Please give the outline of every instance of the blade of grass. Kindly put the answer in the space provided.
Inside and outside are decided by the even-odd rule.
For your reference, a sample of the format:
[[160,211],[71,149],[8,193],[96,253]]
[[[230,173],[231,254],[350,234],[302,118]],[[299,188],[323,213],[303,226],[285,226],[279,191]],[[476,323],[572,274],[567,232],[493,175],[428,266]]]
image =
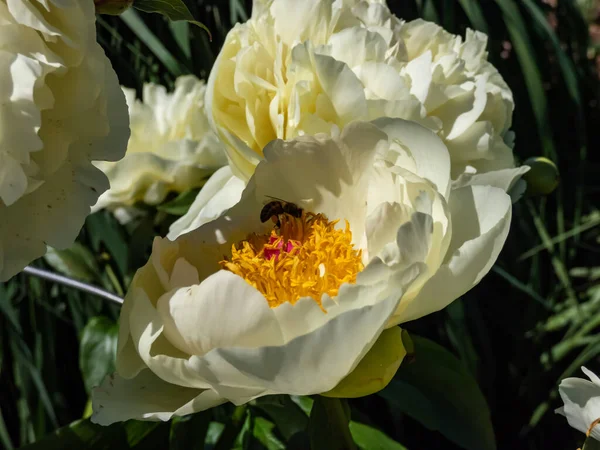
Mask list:
[[491,268],[493,272],[499,275],[507,281],[513,286],[519,290],[523,292],[539,303],[548,310],[552,310],[552,306],[547,300],[542,297],[530,287],[526,285],[506,271],[497,265],[495,265]]
[[502,12],[503,18],[522,70],[533,110],[540,139],[545,156],[556,161],[557,157],[548,118],[548,108],[546,96],[543,85],[543,80],[525,20],[521,14],[517,4],[514,0],[495,0]]
[[156,36],[144,22],[138,13],[134,9],[129,9],[120,16],[125,23],[138,37],[166,67],[172,75],[176,77],[185,73],[192,72],[186,66],[178,61]]
[[478,0],[458,0],[460,5],[467,16],[473,27],[477,30],[488,34],[488,26],[479,2]]
[[[191,58],[191,51],[190,38],[189,23],[184,21],[172,21],[168,23],[172,33],[175,40],[188,60]],[[186,61],[186,65],[191,67],[190,63]]]
[[584,232],[597,226],[600,225],[600,213],[594,214],[591,220],[575,227],[551,239],[547,242],[536,246],[525,252],[519,256],[518,260],[522,261],[532,257],[541,251],[546,250],[548,244],[553,245],[579,235]]

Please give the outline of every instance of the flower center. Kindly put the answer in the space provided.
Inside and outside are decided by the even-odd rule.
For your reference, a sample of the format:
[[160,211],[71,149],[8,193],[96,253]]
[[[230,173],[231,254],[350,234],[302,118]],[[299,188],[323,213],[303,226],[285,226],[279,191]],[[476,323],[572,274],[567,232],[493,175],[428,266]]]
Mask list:
[[321,297],[325,293],[332,297],[336,296],[342,283],[355,283],[357,274],[363,269],[362,258],[362,251],[354,248],[352,242],[352,234],[347,220],[345,229],[335,229],[336,221],[330,221],[322,214],[303,212],[301,217],[297,218],[285,213],[278,216],[281,225],[274,228],[269,235],[252,234],[245,240],[233,246],[231,258],[220,262],[222,267],[240,276],[257,289],[265,296],[271,309],[285,302],[295,303],[299,298],[310,296],[321,306]]

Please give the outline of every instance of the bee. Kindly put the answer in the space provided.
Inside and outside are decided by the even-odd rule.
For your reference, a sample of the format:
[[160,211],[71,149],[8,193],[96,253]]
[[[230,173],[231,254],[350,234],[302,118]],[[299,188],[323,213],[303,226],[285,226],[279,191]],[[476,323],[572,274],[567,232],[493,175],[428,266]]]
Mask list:
[[282,214],[288,214],[293,217],[298,218],[302,216],[303,209],[293,203],[274,197],[267,196],[273,200],[268,202],[262,209],[260,215],[261,222],[264,223],[270,219],[275,218],[277,219],[276,224],[279,228],[280,224],[279,216]]

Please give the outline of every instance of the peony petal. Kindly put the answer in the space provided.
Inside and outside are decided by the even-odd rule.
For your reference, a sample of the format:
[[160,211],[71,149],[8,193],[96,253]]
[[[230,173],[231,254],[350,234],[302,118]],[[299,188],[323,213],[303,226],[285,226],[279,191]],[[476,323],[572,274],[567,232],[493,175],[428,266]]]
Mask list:
[[427,51],[411,61],[406,65],[405,70],[411,79],[412,82],[410,91],[421,103],[425,103],[428,95],[432,80],[432,56],[431,51]]
[[[0,57],[5,83],[0,83],[0,111],[1,123],[0,151],[3,168],[12,167],[11,172],[1,171],[0,180],[0,230],[0,281],[7,280],[34,259],[44,254],[48,245],[60,249],[71,246],[97,197],[109,187],[106,177],[91,164],[91,160],[115,160],[123,156],[129,134],[129,121],[123,94],[119,87],[116,75],[95,37],[95,19],[93,3],[68,0],[56,2],[48,9],[38,2],[11,1],[0,3],[0,19],[3,23],[0,33]],[[7,190],[4,183],[12,185]]]
[[371,122],[388,134],[390,140],[396,140],[405,145],[410,151],[411,155],[415,162],[416,166],[416,173],[421,177],[429,180],[434,183],[441,195],[447,199],[449,194],[450,186],[450,160],[447,149],[442,140],[431,131],[415,123],[399,119],[381,118]]
[[141,371],[135,378],[127,379],[115,374],[106,377],[101,385],[92,390],[92,400],[93,414],[90,421],[102,425],[109,425],[115,422],[124,421],[131,419],[142,420],[168,421],[174,416],[181,416],[208,409],[223,403],[225,399],[221,398],[212,390],[202,390],[183,387],[168,383],[162,380],[148,369]]
[[343,125],[347,124],[355,120],[363,120],[367,118],[368,109],[363,86],[358,78],[346,64],[336,60],[329,56],[316,54],[314,57],[315,71],[324,94],[328,96],[332,104],[339,119],[339,123]]
[[484,111],[487,99],[486,86],[487,80],[487,76],[480,76],[475,81],[467,93],[453,99],[436,111],[436,115],[441,118],[444,123],[446,128],[449,130],[446,139],[451,140],[459,136],[475,123]]
[[322,212],[331,220],[340,219],[349,221],[355,242],[362,247],[366,209],[365,200],[374,159],[377,152],[387,144],[387,136],[376,127],[368,123],[356,122],[346,127],[340,135],[331,138],[323,135],[301,137],[289,142],[278,140],[271,143],[265,149],[266,162],[257,166],[254,180],[256,184],[256,197],[261,203],[272,197],[295,203],[313,212]]
[[[584,433],[586,433],[593,422],[600,418],[600,387],[593,382],[578,378],[573,377],[562,380],[559,386],[559,393],[564,403],[564,407],[555,411],[567,417],[569,425]],[[597,426],[592,429],[591,436],[600,441],[600,428]],[[585,371],[588,376],[590,376],[587,369]]]
[[250,348],[275,344],[283,342],[282,333],[273,311],[262,294],[240,277],[230,272],[222,270],[207,278],[199,285],[189,285],[164,294],[157,303],[157,309],[164,324],[164,336],[180,350],[190,355],[202,356],[215,348],[241,346]]
[[450,257],[428,281],[416,297],[408,301],[403,301],[394,316],[395,323],[401,323],[419,318],[443,308],[476,285],[491,268],[498,256],[506,239],[509,229],[511,217],[511,199],[503,190],[487,186],[467,186],[452,192],[449,205],[452,218],[452,238],[447,253]]
[[329,23],[331,20],[331,8],[329,4],[320,0],[303,0],[301,3],[296,0],[278,0],[271,2],[270,8],[271,14],[279,19],[275,23],[275,31],[284,43],[290,46],[294,43],[310,39],[317,43],[323,42],[327,37],[327,33],[329,30]]
[[333,35],[328,42],[328,46],[330,49],[329,55],[337,60],[342,61],[354,70],[369,61],[378,62],[383,62],[387,49],[387,44],[381,35],[377,33],[369,31],[363,28],[354,27],[345,29]]
[[508,192],[514,187],[524,174],[529,171],[529,166],[522,166],[517,168],[497,170],[485,173],[477,173],[473,174],[465,173],[460,176],[457,180],[453,182],[453,189],[457,189],[462,187],[471,185],[490,186],[498,188]]
[[[394,311],[399,300],[399,293],[391,293],[388,297],[378,303],[350,310],[335,317],[313,331],[297,338],[282,346],[263,347],[254,349],[234,348],[215,349],[204,357],[204,364],[197,368],[203,378],[212,383],[212,387],[220,394],[225,394],[223,388],[227,386],[245,386],[249,389],[264,388],[266,394],[284,393],[289,394],[308,395],[328,391],[338,384],[340,380],[350,373],[371,347],[381,333],[390,314]],[[358,295],[370,295],[370,289],[359,288],[354,292]],[[339,299],[342,304],[345,299],[341,293]],[[235,402],[233,398],[228,399]]]
[[585,367],[583,365],[581,369],[583,371],[594,384],[600,388],[600,378],[594,373]]
[[169,239],[174,240],[181,235],[200,227],[202,225],[217,218],[225,211],[230,208],[238,202],[246,184],[239,178],[233,175],[230,166],[225,166],[218,170],[211,176],[195,199],[187,213],[172,224],[167,235]]

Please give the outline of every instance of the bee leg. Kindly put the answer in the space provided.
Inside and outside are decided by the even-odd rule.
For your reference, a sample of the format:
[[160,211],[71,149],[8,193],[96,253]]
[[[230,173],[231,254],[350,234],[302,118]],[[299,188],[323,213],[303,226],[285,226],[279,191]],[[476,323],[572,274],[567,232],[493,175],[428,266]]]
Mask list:
[[280,222],[279,215],[273,215],[271,218],[272,222],[274,223],[276,228],[280,228],[281,223]]

